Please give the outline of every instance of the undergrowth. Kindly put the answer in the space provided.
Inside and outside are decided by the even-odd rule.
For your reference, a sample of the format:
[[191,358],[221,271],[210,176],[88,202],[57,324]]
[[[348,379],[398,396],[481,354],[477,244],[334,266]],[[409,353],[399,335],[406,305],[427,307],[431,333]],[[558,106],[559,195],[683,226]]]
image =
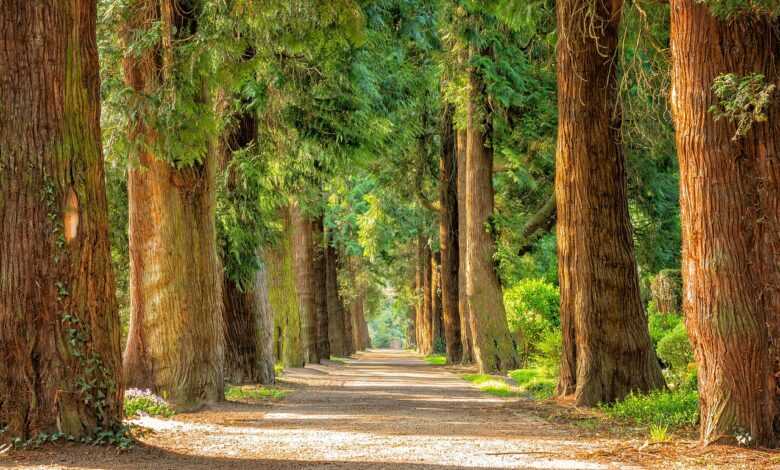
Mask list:
[[284,390],[266,386],[254,385],[248,385],[244,386],[229,386],[226,391],[225,398],[229,401],[262,400],[279,400],[285,398],[288,392]]
[[440,366],[445,365],[447,364],[446,355],[442,354],[433,354],[425,357],[426,362],[431,365],[435,365]]
[[141,415],[158,416],[168,418],[174,415],[174,411],[166,401],[152,393],[150,390],[128,389],[125,393],[124,405],[125,415],[130,418]]
[[631,394],[623,400],[614,404],[602,406],[603,411],[609,416],[618,420],[644,426],[665,426],[669,429],[692,427],[698,422],[699,412],[699,404],[698,395],[695,390],[683,389],[669,391],[661,390],[642,395],[638,394]]

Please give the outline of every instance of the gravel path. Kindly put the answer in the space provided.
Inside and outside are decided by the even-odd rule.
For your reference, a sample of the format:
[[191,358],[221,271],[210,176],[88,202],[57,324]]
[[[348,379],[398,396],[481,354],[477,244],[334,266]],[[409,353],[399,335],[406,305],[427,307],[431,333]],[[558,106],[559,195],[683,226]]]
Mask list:
[[282,401],[256,404],[226,403],[192,414],[178,415],[170,420],[144,418],[135,422],[154,431],[142,436],[142,444],[130,451],[78,446],[67,446],[0,457],[0,468],[87,469],[242,469],[247,468],[412,469],[486,468],[575,469],[630,468],[625,464],[577,460],[577,455],[588,455],[616,444],[608,439],[583,439],[565,427],[560,427],[530,415],[513,406],[514,399],[501,399],[484,394],[445,368],[428,365],[412,353],[396,351],[374,350],[345,361],[284,371],[284,383],[294,391]]

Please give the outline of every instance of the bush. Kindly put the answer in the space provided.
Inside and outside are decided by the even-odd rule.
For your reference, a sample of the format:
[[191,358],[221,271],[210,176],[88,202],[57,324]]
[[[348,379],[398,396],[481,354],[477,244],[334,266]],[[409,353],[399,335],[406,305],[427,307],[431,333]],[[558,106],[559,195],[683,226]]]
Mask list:
[[173,416],[174,411],[166,401],[152,393],[150,390],[130,389],[125,391],[124,406],[125,414],[128,418],[143,415],[169,417]]
[[522,365],[528,365],[531,358],[539,353],[538,345],[546,332],[559,326],[559,292],[557,287],[540,279],[526,279],[516,284],[504,293],[504,301],[506,306],[507,316],[510,331],[514,334],[516,344]]
[[611,417],[642,425],[668,426],[670,428],[676,428],[690,426],[695,426],[698,421],[699,411],[699,403],[697,391],[680,389],[673,391],[659,390],[645,395],[631,394],[622,401],[603,407],[604,411]]
[[537,399],[547,399],[554,395],[557,383],[557,374],[552,374],[552,371],[544,367],[534,367],[536,368],[520,369],[509,372],[509,376],[517,383],[520,390],[530,393]]
[[681,315],[675,314],[664,314],[657,311],[654,301],[651,301],[648,307],[648,325],[651,338],[654,346],[658,345],[659,341],[683,323]]
[[694,361],[692,349],[684,323],[680,322],[676,327],[659,341],[657,347],[657,354],[662,361],[669,366],[672,385],[679,385],[681,382],[690,381],[685,379],[689,375],[690,369],[689,365]]

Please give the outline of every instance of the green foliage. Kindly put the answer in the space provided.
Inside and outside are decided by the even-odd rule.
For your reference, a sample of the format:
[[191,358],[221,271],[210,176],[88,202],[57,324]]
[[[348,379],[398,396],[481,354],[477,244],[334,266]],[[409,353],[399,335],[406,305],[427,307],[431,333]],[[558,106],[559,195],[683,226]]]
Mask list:
[[513,379],[518,385],[518,387],[521,391],[529,393],[536,399],[544,400],[554,396],[557,385],[558,377],[549,368],[541,366],[531,368],[514,370],[509,372],[509,377]]
[[697,3],[705,4],[709,7],[713,15],[722,20],[730,20],[740,16],[768,16],[773,18],[780,15],[780,3],[776,0],[697,0]]
[[761,74],[755,73],[743,76],[731,73],[718,76],[713,82],[712,89],[719,101],[717,105],[713,105],[709,110],[715,117],[716,121],[725,117],[729,122],[736,123],[737,129],[732,139],[736,141],[747,134],[755,123],[765,122],[768,118],[766,112],[775,89],[775,84],[767,83],[765,77]]
[[130,389],[125,392],[124,406],[125,414],[129,419],[143,414],[151,416],[159,416],[167,418],[173,416],[175,412],[165,400],[155,395],[150,390],[144,390]]
[[677,382],[685,378],[688,373],[689,366],[694,360],[692,349],[684,322],[680,322],[677,326],[662,338],[658,343],[657,348],[657,352],[660,359],[669,365],[671,372],[675,377]]
[[520,392],[508,384],[504,378],[483,374],[465,374],[463,379],[477,386],[481,390],[491,395],[501,397],[508,397],[517,396]]
[[408,308],[399,298],[383,298],[379,312],[374,317],[369,319],[368,323],[369,331],[373,346],[379,348],[388,348],[392,346],[394,342],[401,345],[406,345],[406,332],[408,321]]
[[658,313],[653,301],[651,301],[648,307],[648,323],[650,335],[653,343],[656,348],[661,339],[663,338],[682,324],[682,316],[675,314],[666,314]]
[[226,400],[231,401],[259,401],[271,399],[272,400],[280,400],[286,397],[288,393],[287,391],[272,387],[255,385],[248,385],[244,386],[228,386],[225,393]]
[[697,392],[683,389],[671,391],[657,391],[644,395],[633,394],[628,396],[624,400],[602,408],[610,417],[645,426],[653,425],[668,426],[670,429],[695,426],[699,417],[699,401]]
[[539,353],[538,345],[546,332],[559,326],[560,322],[558,311],[560,294],[557,287],[548,283],[541,279],[525,279],[504,291],[504,300],[509,328],[516,338],[517,346],[523,364],[527,364],[531,358]]
[[650,424],[649,434],[650,442],[657,443],[662,443],[670,441],[671,439],[668,433],[669,429],[669,426],[664,424]]
[[426,362],[431,365],[440,366],[446,365],[447,363],[446,355],[442,354],[434,354],[425,357]]

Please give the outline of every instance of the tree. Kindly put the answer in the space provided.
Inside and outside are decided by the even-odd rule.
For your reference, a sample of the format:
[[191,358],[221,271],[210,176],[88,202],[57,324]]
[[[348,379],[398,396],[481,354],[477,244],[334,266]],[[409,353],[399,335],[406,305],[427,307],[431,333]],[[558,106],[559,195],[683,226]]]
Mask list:
[[0,427],[8,436],[26,439],[38,433],[60,432],[79,437],[94,437],[99,431],[112,431],[121,424],[122,402],[120,367],[119,325],[108,239],[108,219],[99,118],[99,84],[94,0],[71,1],[60,4],[10,0],[4,3],[0,15],[0,66],[4,72],[0,84],[3,111],[0,115],[0,278]]
[[317,325],[317,346],[320,358],[328,359],[331,355],[329,331],[328,299],[326,254],[324,245],[325,241],[324,221],[322,216],[318,216],[313,222],[313,255],[315,302]]
[[[780,189],[780,110],[776,98],[761,103],[760,94],[772,91],[779,78],[777,64],[780,39],[776,14],[761,9],[750,11],[735,4],[731,10],[718,10],[719,2],[671,1],[672,103],[680,168],[683,239],[683,310],[699,368],[700,418],[701,439],[704,444],[733,439],[736,434],[746,434],[753,445],[770,446],[776,443],[776,425],[780,411],[778,404],[778,313],[780,309]],[[728,114],[729,100],[746,99],[755,104]],[[757,86],[744,86],[752,79]]]
[[291,208],[293,232],[294,236],[295,267],[297,291],[300,298],[301,319],[303,336],[303,346],[306,363],[318,364],[321,357],[318,348],[318,328],[315,270],[315,245],[317,241],[313,238],[316,232],[311,219],[304,215],[299,207],[294,204]]
[[[213,114],[201,72],[183,81],[175,44],[198,33],[200,4],[181,9],[176,0],[133,0],[129,5],[124,41],[128,52],[125,56],[125,82],[134,94],[139,111],[131,125],[128,141],[136,143],[137,164],[129,172],[130,287],[132,316],[124,358],[125,384],[130,387],[149,388],[164,396],[178,409],[194,409],[202,404],[223,399],[224,337],[222,315],[222,271],[217,254],[215,220],[216,137],[196,127],[199,142],[189,143],[177,140],[188,134],[167,126],[203,125],[185,121],[200,113],[207,117]],[[149,29],[160,22],[160,42],[139,49],[136,41],[149,35]],[[167,112],[164,103],[174,108],[173,121],[160,120],[156,112]],[[176,109],[177,105],[191,107],[187,109]],[[164,104],[155,110],[156,103]]]
[[493,259],[496,247],[491,221],[494,207],[493,172],[493,149],[491,145],[492,124],[484,81],[473,62],[479,57],[492,57],[489,48],[478,50],[475,46],[471,46],[472,63],[469,69],[469,85],[466,169],[466,193],[465,197],[466,219],[466,288],[474,358],[482,372],[504,372],[518,367],[518,360],[513,341],[508,329],[500,282]]
[[456,134],[453,121],[454,105],[445,105],[441,125],[442,143],[439,180],[440,188],[440,220],[441,272],[440,277],[444,336],[446,345],[447,362],[451,364],[459,363],[462,359],[461,322],[458,303],[459,299],[459,279],[458,188],[458,178]]
[[559,32],[558,55],[558,97],[559,121],[556,163],[557,240],[561,301],[561,324],[563,335],[563,353],[558,391],[563,396],[573,394],[577,405],[593,406],[621,399],[633,391],[646,391],[665,386],[648,332],[647,319],[641,302],[627,202],[625,163],[620,136],[621,118],[617,101],[617,76],[613,62],[617,45],[621,4],[601,1],[579,0],[563,0],[556,3]]
[[347,338],[347,331],[345,310],[339,293],[338,276],[338,269],[339,259],[336,248],[328,241],[325,248],[326,282],[326,288],[328,319],[328,326],[331,354],[335,356],[345,356],[350,354],[350,342]]
[[462,362],[469,363],[473,361],[473,335],[471,329],[471,322],[468,308],[467,287],[466,273],[467,245],[466,204],[466,159],[467,139],[465,130],[457,130],[456,144],[457,160],[457,170],[458,238],[458,310],[461,324]]

